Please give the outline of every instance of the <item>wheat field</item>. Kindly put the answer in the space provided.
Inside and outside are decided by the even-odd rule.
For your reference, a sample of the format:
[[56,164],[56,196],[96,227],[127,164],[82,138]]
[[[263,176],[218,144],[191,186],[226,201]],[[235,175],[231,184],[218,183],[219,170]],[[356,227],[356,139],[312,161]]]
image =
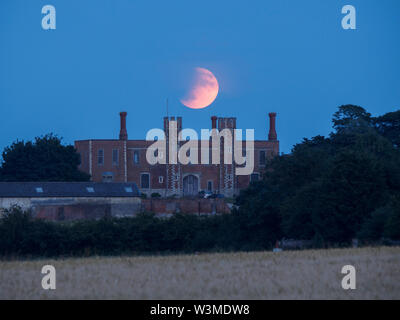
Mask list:
[[[139,257],[100,257],[76,258],[53,260],[49,259],[25,261],[0,261],[0,299],[400,299],[400,247],[378,247],[376,248],[342,249],[273,252],[229,253]],[[41,284],[42,278],[41,267],[48,264],[53,265],[56,269],[56,290],[43,290]],[[343,290],[340,282],[344,276],[341,272],[342,266],[350,264],[356,268],[356,290]]]

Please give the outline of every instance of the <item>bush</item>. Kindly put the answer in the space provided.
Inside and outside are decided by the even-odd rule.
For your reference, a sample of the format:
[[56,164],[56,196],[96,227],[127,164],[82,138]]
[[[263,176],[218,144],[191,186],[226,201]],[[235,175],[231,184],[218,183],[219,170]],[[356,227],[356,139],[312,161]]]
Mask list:
[[161,194],[156,192],[155,192],[151,194],[151,198],[161,198]]
[[391,204],[391,210],[385,223],[383,235],[385,236],[383,237],[389,238],[395,240],[400,240],[400,195],[393,199],[393,200]]
[[388,238],[394,240],[400,240],[400,196],[395,196],[386,206],[379,208],[372,213],[370,217],[366,219],[359,233],[360,240],[368,241],[374,241],[379,240],[383,238]]
[[35,257],[68,256],[109,255],[134,254],[142,254],[168,252],[183,252],[192,253],[197,251],[232,250],[234,233],[229,231],[233,223],[227,223],[230,215],[218,216],[207,216],[185,215],[178,214],[168,219],[158,218],[149,213],[144,213],[132,218],[105,218],[98,220],[82,220],[66,224],[43,220],[33,219],[29,211],[25,212],[16,206],[5,212],[0,222],[0,256],[22,256]]
[[358,235],[361,240],[368,241],[375,241],[381,239],[383,235],[385,224],[388,218],[391,213],[392,208],[390,206],[386,206],[377,209],[372,213],[370,218],[366,219]]

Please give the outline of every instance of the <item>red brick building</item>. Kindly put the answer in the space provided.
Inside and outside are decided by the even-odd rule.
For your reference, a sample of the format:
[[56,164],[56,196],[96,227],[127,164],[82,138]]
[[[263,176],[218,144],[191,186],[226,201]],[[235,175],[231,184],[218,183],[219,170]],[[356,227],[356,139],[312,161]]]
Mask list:
[[[120,112],[121,125],[119,139],[83,140],[75,141],[75,146],[81,157],[81,170],[90,174],[93,182],[135,182],[143,193],[149,194],[156,192],[163,196],[175,195],[180,196],[195,195],[202,190],[232,196],[249,185],[250,181],[259,179],[260,175],[265,169],[266,159],[279,153],[279,146],[275,126],[276,113],[269,113],[269,129],[268,140],[254,140],[254,150],[247,150],[254,153],[254,171],[248,175],[236,175],[237,166],[234,161],[230,164],[225,164],[222,159],[220,164],[170,164],[158,164],[152,165],[147,162],[146,157],[147,148],[155,141],[137,140],[128,140],[126,125],[127,112]],[[213,115],[211,127],[220,131],[227,128],[233,132],[236,127],[236,118],[218,118]],[[179,132],[182,128],[182,117],[164,117],[164,129],[166,141],[168,141],[168,130],[170,121],[175,121]],[[178,146],[184,145],[186,141],[178,142]],[[169,159],[168,148],[167,146],[166,158]],[[221,160],[223,157],[223,147],[221,147]],[[211,148],[211,141],[207,142]],[[198,141],[199,146],[202,141]]]

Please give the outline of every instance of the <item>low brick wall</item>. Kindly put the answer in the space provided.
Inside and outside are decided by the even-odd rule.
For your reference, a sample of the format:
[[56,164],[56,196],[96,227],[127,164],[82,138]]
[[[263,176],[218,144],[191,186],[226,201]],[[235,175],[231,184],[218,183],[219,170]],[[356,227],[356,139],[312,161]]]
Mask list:
[[108,216],[111,216],[111,204],[81,204],[59,205],[54,205],[38,206],[33,209],[33,213],[36,218],[49,220],[56,221],[64,221],[86,219],[97,219]]
[[223,214],[230,213],[230,208],[223,199],[141,199],[136,196],[131,198],[33,198],[20,198],[8,199],[0,204],[5,204],[4,208],[8,208],[12,205],[19,205],[25,210],[31,209],[34,217],[36,218],[55,221],[65,221],[85,219],[97,219],[108,216],[113,217],[132,217],[141,212],[152,212],[160,216],[171,215],[176,213],[189,214]]
[[72,199],[52,199],[49,201],[32,201],[32,209],[33,215],[37,218],[59,221],[68,220],[91,219],[98,219],[104,217],[132,217],[141,211],[141,199],[137,197],[133,197],[131,198],[112,198],[90,199],[82,199],[78,198]]
[[142,211],[148,212],[152,212],[158,214],[172,214],[176,213],[189,214],[213,214],[217,213],[222,214],[230,213],[230,209],[223,199],[142,199]]

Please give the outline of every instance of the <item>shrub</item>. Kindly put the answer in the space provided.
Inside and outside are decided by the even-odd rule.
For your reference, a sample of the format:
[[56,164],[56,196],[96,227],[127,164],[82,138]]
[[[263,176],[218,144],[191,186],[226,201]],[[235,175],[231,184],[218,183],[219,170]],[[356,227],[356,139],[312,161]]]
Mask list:
[[27,256],[32,257],[65,256],[112,255],[142,253],[183,252],[210,251],[218,249],[231,248],[233,241],[229,240],[234,234],[227,230],[232,224],[227,224],[227,216],[208,216],[184,215],[178,214],[168,219],[158,218],[150,213],[142,213],[132,218],[105,218],[98,220],[82,220],[69,223],[62,223],[33,219],[29,211],[24,211],[17,206],[5,211],[4,217],[0,221],[0,256]]
[[385,206],[377,209],[373,212],[369,218],[365,220],[358,235],[360,239],[367,241],[376,240],[374,241],[381,239],[383,235],[385,224],[391,212],[392,208],[389,206]]
[[157,192],[155,192],[151,194],[151,198],[161,198],[161,194]]
[[389,214],[384,226],[384,231],[383,233],[384,237],[393,239],[394,240],[400,240],[400,195],[397,196],[397,197],[392,200],[391,207],[392,210]]

